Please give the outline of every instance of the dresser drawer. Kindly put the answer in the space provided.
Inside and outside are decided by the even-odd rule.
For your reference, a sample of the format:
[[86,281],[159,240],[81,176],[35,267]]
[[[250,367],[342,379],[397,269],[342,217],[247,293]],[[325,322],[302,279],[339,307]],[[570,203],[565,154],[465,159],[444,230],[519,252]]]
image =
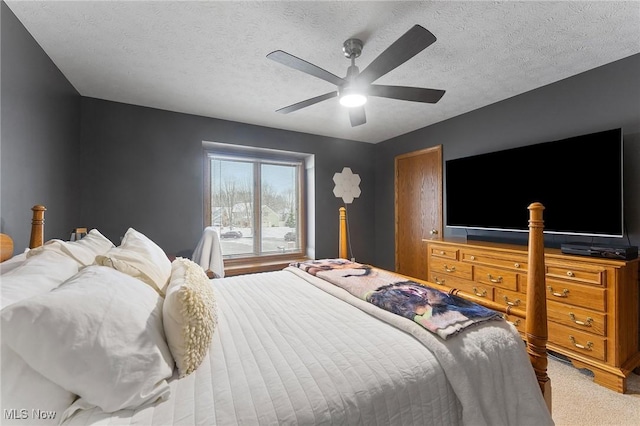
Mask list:
[[576,267],[569,265],[562,265],[558,266],[552,265],[548,265],[546,269],[546,275],[548,278],[559,279],[564,279],[573,282],[603,286],[606,284],[606,274],[604,270],[600,269],[590,269],[583,266]]
[[433,273],[430,270],[429,281],[430,281],[436,284],[446,286],[451,289],[455,288],[459,288],[469,282],[469,281],[464,280],[448,274],[438,273],[437,272]]
[[456,276],[455,277],[472,280],[472,265],[465,264],[460,262],[441,259],[432,258],[429,266],[429,270],[431,274],[444,274]]
[[486,285],[504,288],[515,291],[517,291],[517,273],[512,271],[481,266],[476,266],[474,273],[474,280],[479,283]]
[[526,256],[519,257],[517,256],[509,256],[509,258],[502,257],[489,253],[474,251],[468,251],[463,249],[460,253],[460,261],[467,262],[479,265],[495,266],[505,268],[512,268],[527,271],[527,260]]
[[506,306],[510,306],[517,307],[521,309],[526,309],[526,294],[503,289],[499,288],[495,288],[495,301],[502,304]]
[[590,357],[595,358],[602,361],[606,361],[606,338],[587,333],[549,321],[548,325],[549,341],[553,343],[566,348],[574,352],[583,354]]
[[605,289],[588,285],[575,284],[569,282],[546,279],[547,293],[547,299],[576,306],[603,311],[606,309]]
[[526,326],[525,328],[526,323],[525,319],[514,315],[511,315],[503,314],[503,318],[517,329],[520,334],[524,335],[526,330]]
[[566,305],[549,300],[547,307],[548,320],[586,332],[602,336],[606,336],[606,314],[594,311],[573,306]]
[[475,296],[484,298],[493,302],[494,298],[494,290],[492,286],[487,286],[473,282],[463,282],[461,281],[457,283],[455,288],[462,290],[466,293],[475,295]]
[[437,246],[429,245],[429,253],[432,257],[436,257],[454,260],[458,260],[459,249],[452,246],[443,246],[439,245]]

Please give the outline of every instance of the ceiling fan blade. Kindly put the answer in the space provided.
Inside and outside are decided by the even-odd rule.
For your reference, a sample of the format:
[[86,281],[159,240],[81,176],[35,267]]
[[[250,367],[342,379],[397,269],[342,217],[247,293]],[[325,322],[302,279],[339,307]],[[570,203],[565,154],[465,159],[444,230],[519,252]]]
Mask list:
[[335,85],[339,86],[345,83],[345,80],[317,66],[283,51],[277,50],[268,54],[267,57],[268,58],[294,69],[298,70],[329,82]]
[[358,77],[358,82],[365,84],[371,83],[380,77],[394,69],[408,60],[436,41],[436,37],[431,32],[419,25],[415,25],[391,45],[363,70]]
[[355,127],[366,123],[366,116],[364,106],[354,107],[349,108],[349,114],[350,120],[352,127]]
[[299,102],[283,108],[277,110],[276,112],[285,114],[293,112],[303,108],[337,96],[337,91],[333,91],[322,95]]
[[368,95],[409,101],[428,103],[437,103],[445,93],[445,90],[399,86],[375,85],[370,85],[367,91]]

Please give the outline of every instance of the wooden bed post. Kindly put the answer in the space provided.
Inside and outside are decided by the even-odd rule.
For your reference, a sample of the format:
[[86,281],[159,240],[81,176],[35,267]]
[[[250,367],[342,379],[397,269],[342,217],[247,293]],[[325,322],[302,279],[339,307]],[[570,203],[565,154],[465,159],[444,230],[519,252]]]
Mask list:
[[543,213],[544,207],[541,203],[535,202],[528,207],[530,213],[529,226],[528,259],[527,290],[527,313],[525,334],[527,343],[527,350],[539,384],[549,411],[551,412],[551,386],[547,371],[548,364],[546,347],[548,336],[547,321],[546,297],[543,229],[544,229]]
[[346,213],[346,207],[340,207],[339,212],[339,258],[348,259],[347,240]]
[[14,246],[12,238],[6,234],[0,234],[0,262],[10,259],[13,255]]
[[[552,408],[551,382],[547,374],[547,367],[548,363],[546,346],[548,338],[547,317],[546,286],[545,279],[546,275],[544,245],[544,225],[543,216],[544,206],[537,201],[528,206],[529,212],[528,268],[527,279],[527,296],[526,311],[521,306],[505,305],[496,301],[487,300],[481,295],[466,292],[440,283],[421,280],[413,277],[404,276],[408,279],[432,288],[456,295],[494,310],[525,319],[525,336],[527,351],[545,402],[550,412]],[[346,208],[340,207],[340,233],[339,252],[341,258],[347,258]]]
[[41,205],[34,205],[31,210],[33,211],[32,222],[31,234],[29,246],[30,249],[42,246],[44,242],[44,213],[47,209]]

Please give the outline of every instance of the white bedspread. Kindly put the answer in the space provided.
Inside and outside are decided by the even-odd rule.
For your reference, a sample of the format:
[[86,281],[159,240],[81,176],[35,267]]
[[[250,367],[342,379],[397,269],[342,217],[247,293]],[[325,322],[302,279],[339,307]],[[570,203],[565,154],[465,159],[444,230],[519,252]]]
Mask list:
[[384,310],[353,296],[348,292],[325,281],[294,268],[287,269],[327,292],[392,325],[411,334],[435,355],[463,407],[463,424],[470,425],[549,425],[553,424],[540,390],[522,340],[515,328],[505,321],[490,321],[473,326],[460,334],[444,341],[414,322]]
[[[138,411],[124,410],[109,415],[96,409],[78,412],[64,423],[70,425],[169,425],[285,425],[289,424],[312,425],[330,424],[353,425],[451,425],[464,423],[500,425],[551,424],[524,351],[517,355],[499,354],[509,346],[523,343],[514,331],[503,325],[486,325],[455,337],[445,344],[436,337],[407,332],[382,321],[366,311],[371,307],[385,315],[395,316],[366,303],[358,309],[342,300],[341,291],[358,303],[357,298],[312,276],[313,286],[301,281],[296,271],[289,268],[283,271],[213,280],[217,298],[219,323],[207,358],[195,373],[183,379],[170,381],[172,396],[168,401]],[[465,378],[467,369],[477,372],[475,367],[452,369],[453,364],[468,356],[482,358],[480,374]],[[490,346],[484,333],[504,335],[505,342]],[[455,346],[460,353],[447,356],[445,345]],[[481,347],[486,353],[470,353],[474,347]],[[416,323],[397,317],[404,322],[421,329]],[[424,347],[425,343],[434,344],[430,351]],[[478,396],[475,390],[479,385],[482,390]],[[332,295],[317,287],[325,287]]]

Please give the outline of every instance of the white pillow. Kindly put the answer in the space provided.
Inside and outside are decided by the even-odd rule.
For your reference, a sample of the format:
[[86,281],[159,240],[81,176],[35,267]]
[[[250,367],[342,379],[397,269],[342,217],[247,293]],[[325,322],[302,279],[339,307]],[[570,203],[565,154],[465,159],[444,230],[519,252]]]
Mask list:
[[32,249],[27,253],[27,257],[31,257],[39,254],[45,251],[55,251],[71,257],[77,261],[80,267],[88,266],[95,263],[95,256],[104,254],[114,247],[113,243],[96,229],[92,229],[84,238],[76,241],[64,241],[57,239],[53,239],[48,241],[42,246]]
[[2,308],[11,304],[36,295],[48,292],[57,287],[66,280],[78,272],[78,263],[72,258],[54,251],[46,251],[37,256],[29,257],[17,267],[3,274],[0,278],[0,291],[1,297],[0,304]]
[[4,344],[1,344],[1,399],[2,425],[51,425],[58,424],[64,412],[72,403],[76,399],[75,395],[49,380],[34,370],[19,356]]
[[176,364],[180,377],[187,376],[196,370],[201,363],[209,348],[217,321],[217,308],[213,289],[209,280],[202,267],[190,260],[178,257],[172,263],[172,273],[163,308],[163,318],[164,328],[168,344]]
[[8,272],[14,269],[22,264],[27,258],[27,252],[30,250],[27,248],[24,252],[16,255],[0,263],[0,275]]
[[171,262],[163,250],[146,236],[132,228],[129,228],[122,240],[121,245],[108,251],[106,254],[97,256],[95,260],[97,264],[113,268],[139,279],[146,283],[163,295],[169,280],[171,273]]
[[111,268],[94,265],[85,268],[53,291],[11,305],[1,312],[2,340],[35,370],[51,381],[81,397],[86,406],[96,406],[107,412],[135,408],[169,398],[170,390],[166,380],[172,375],[174,362],[165,341],[162,323],[162,298],[152,289],[138,280]]

